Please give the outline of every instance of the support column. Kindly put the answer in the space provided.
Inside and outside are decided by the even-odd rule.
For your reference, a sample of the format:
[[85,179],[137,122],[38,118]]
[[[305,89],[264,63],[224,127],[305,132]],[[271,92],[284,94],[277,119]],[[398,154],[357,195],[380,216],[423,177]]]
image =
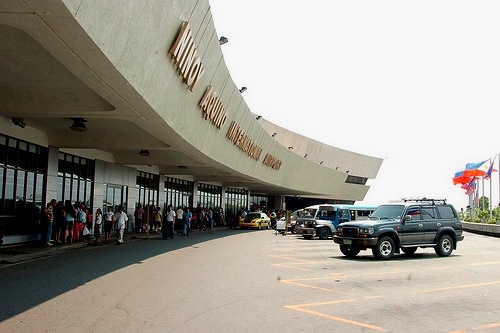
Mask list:
[[[59,148],[48,146],[48,156],[47,179],[47,184],[45,192],[45,197],[47,203],[52,199],[55,199],[59,201],[63,199],[57,197],[58,172]],[[45,208],[46,203],[44,203]]]

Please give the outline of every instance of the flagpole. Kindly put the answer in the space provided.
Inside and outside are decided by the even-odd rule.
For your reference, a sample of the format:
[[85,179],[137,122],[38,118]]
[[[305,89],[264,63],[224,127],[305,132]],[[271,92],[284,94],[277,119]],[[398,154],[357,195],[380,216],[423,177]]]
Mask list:
[[480,187],[480,183],[481,182],[477,181],[477,187],[475,193],[474,203],[474,207],[477,207],[479,211],[479,196],[481,185]]
[[[492,174],[491,172],[489,176],[490,190],[489,196],[490,198],[489,203],[490,219],[492,219],[492,185]],[[493,169],[493,165],[491,164],[495,161],[494,160],[492,161],[490,157],[490,167],[492,171]]]
[[484,210],[485,209],[484,204],[484,175],[482,178],[482,188],[481,186],[482,194],[480,198],[479,196],[479,199],[483,198],[483,201],[481,203],[481,210]]

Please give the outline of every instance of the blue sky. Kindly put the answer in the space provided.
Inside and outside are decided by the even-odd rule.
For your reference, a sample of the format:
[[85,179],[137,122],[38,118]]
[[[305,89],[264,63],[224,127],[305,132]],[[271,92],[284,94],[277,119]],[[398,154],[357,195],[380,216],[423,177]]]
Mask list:
[[[252,112],[293,131],[336,147],[385,159],[377,177],[369,181],[370,189],[365,199],[365,203],[378,204],[406,197],[422,197],[445,198],[459,209],[468,205],[468,198],[460,187],[451,182],[455,172],[463,170],[467,163],[476,163],[500,154],[500,122],[497,114],[500,107],[500,21],[497,16],[500,11],[500,1],[338,1],[316,0],[305,1],[281,0],[266,1],[212,0],[210,5],[218,35],[227,37],[230,42],[221,46],[226,64],[236,85],[248,87],[244,97]],[[499,204],[499,180],[496,172],[491,180],[493,204]],[[485,195],[490,197],[490,181],[485,181]]]

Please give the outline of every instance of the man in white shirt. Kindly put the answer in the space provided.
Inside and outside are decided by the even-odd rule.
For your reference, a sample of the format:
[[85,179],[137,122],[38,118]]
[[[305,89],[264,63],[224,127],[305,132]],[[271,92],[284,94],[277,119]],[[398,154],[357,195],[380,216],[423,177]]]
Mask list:
[[123,243],[123,239],[125,227],[128,220],[128,217],[124,210],[122,206],[118,207],[118,212],[115,217],[115,221],[117,224],[117,241],[118,245]]
[[174,237],[174,222],[176,215],[172,208],[172,204],[167,206],[167,210],[165,213],[166,228],[162,228],[163,239],[167,240],[168,238],[173,239]]

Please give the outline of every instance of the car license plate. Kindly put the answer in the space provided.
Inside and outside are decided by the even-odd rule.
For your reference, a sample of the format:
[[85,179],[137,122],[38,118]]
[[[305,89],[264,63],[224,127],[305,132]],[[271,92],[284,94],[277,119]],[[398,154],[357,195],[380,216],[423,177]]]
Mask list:
[[350,245],[352,244],[352,240],[350,239],[343,239],[343,244],[346,245]]

